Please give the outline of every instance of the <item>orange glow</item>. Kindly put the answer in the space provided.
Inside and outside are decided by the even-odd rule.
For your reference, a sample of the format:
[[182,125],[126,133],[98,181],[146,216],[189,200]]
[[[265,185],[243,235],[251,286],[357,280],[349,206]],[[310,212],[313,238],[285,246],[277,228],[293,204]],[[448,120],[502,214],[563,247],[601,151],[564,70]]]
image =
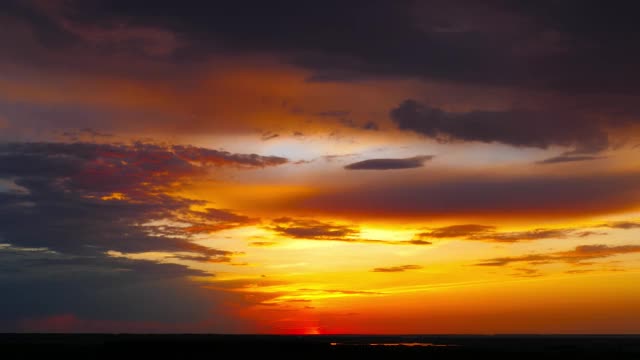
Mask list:
[[[300,334],[347,334],[640,333],[640,125],[633,77],[626,77],[620,94],[602,88],[607,71],[538,79],[558,55],[564,75],[572,60],[600,57],[572,55],[570,46],[590,54],[600,48],[538,23],[526,16],[510,18],[512,10],[502,11],[494,25],[490,12],[458,17],[456,7],[442,7],[457,16],[434,23],[416,7],[400,12],[412,22],[400,42],[389,32],[379,32],[381,49],[347,43],[351,38],[371,40],[358,30],[343,39],[322,41],[326,28],[306,41],[294,36],[283,42],[243,38],[252,32],[241,24],[193,25],[180,22],[163,29],[171,16],[136,21],[135,16],[57,24],[71,10],[59,4],[40,9],[42,1],[29,1],[11,10],[24,15],[0,40],[11,45],[0,59],[0,114],[0,261],[9,258],[6,279],[73,290],[68,298],[96,301],[82,305],[61,297],[41,309],[17,309],[6,314],[55,309],[57,313],[11,320],[35,331],[126,330],[104,319],[120,311],[134,330]],[[472,56],[468,38],[508,41],[502,52],[492,48]],[[588,73],[604,64],[627,63],[604,60],[575,67]],[[218,39],[227,27],[235,29],[244,29],[239,39]],[[75,309],[96,311],[94,318],[84,319]],[[281,29],[279,21],[271,21],[264,33]],[[15,294],[59,295],[18,289]],[[459,59],[465,64],[458,69],[448,59]],[[421,53],[430,54],[422,67]],[[26,26],[33,18],[42,24]]]

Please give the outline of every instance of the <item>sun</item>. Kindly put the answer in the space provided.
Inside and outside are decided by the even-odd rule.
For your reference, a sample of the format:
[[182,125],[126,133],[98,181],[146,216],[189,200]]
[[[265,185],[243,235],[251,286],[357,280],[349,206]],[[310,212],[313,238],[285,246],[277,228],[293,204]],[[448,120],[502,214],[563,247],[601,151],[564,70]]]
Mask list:
[[322,333],[319,327],[315,326],[311,327],[309,327],[305,328],[303,333],[306,335],[318,335],[322,334]]

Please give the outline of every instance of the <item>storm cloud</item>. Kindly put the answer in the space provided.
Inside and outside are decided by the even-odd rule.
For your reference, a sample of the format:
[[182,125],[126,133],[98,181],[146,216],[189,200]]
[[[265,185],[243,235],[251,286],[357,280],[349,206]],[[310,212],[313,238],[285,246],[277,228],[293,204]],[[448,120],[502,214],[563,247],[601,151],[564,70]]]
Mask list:
[[492,111],[480,110],[468,112],[450,112],[408,99],[390,111],[391,120],[402,130],[412,131],[422,135],[442,142],[471,141],[487,143],[495,142],[520,147],[532,147],[546,149],[553,145],[574,148],[571,154],[593,153],[605,150],[609,145],[608,135],[597,123],[589,122],[571,115],[529,111],[525,110]]
[[416,157],[393,159],[370,159],[357,162],[346,165],[344,168],[348,170],[388,170],[409,169],[422,167],[426,161],[432,160],[433,156],[414,156]]
[[[150,252],[166,253],[165,260],[175,259],[204,262],[229,263],[235,253],[198,244],[191,240],[193,234],[214,232],[255,223],[255,219],[226,210],[208,207],[206,202],[165,194],[168,188],[193,177],[206,176],[208,168],[222,166],[259,167],[282,162],[276,158],[237,154],[199,148],[179,146],[170,147],[151,144],[118,145],[79,143],[14,143],[0,145],[0,177],[6,185],[0,189],[0,249],[1,266],[0,287],[4,295],[0,301],[0,325],[15,329],[25,317],[34,318],[70,314],[90,321],[111,319],[127,323],[141,321],[161,322],[190,321],[206,318],[223,294],[202,289],[188,279],[192,277],[210,277],[214,274],[176,264],[126,258],[131,254]],[[168,300],[149,303],[143,300],[149,296]],[[192,210],[195,205],[201,206],[203,210]],[[42,296],[47,296],[48,302],[41,302]]]

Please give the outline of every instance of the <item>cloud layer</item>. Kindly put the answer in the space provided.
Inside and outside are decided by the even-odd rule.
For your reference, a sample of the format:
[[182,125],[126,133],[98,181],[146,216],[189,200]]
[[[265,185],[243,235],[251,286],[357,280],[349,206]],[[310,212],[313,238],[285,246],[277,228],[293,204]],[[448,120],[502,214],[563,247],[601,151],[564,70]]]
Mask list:
[[553,217],[558,215],[573,216],[585,216],[597,213],[606,213],[636,208],[640,197],[640,175],[633,173],[610,173],[606,174],[555,176],[480,176],[476,174],[440,179],[426,179],[421,182],[409,181],[372,184],[365,187],[344,187],[340,189],[323,192],[301,200],[296,206],[301,210],[335,214],[352,215],[366,214],[375,217],[462,217],[466,216],[483,217],[499,216],[510,217]]

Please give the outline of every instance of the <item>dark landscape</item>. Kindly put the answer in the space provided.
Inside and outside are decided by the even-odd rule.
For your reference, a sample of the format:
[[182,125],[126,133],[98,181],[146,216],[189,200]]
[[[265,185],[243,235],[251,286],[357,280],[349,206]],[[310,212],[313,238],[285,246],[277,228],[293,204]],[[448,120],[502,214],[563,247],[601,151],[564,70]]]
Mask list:
[[273,356],[298,356],[302,358],[330,357],[381,358],[450,358],[478,356],[503,356],[520,358],[527,355],[552,356],[569,356],[573,359],[590,358],[638,358],[640,354],[640,336],[622,335],[460,335],[416,335],[394,336],[342,335],[304,335],[298,336],[258,335],[148,335],[113,334],[5,334],[0,336],[2,359],[52,358],[120,359],[124,358],[165,359],[190,359],[216,357],[222,354],[238,357],[256,355],[269,358]]

